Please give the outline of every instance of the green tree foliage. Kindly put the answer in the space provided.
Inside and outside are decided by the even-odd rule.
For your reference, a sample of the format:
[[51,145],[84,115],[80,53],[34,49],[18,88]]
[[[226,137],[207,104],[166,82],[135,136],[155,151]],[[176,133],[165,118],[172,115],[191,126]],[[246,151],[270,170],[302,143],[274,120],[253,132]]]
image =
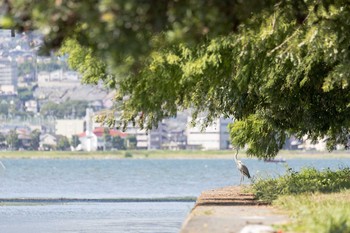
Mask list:
[[103,148],[104,146],[103,150],[105,151],[106,150],[110,150],[111,148],[111,143],[112,137],[111,137],[109,128],[105,128],[104,131],[103,136],[104,144]]
[[0,103],[0,114],[6,116],[8,115],[9,111],[9,104],[5,103]]
[[37,68],[38,72],[44,71],[49,72],[51,72],[62,68],[62,66],[56,62],[54,61],[52,61],[48,63],[45,62],[37,63]]
[[62,151],[69,150],[70,148],[70,144],[68,138],[64,136],[59,136],[58,139],[56,149],[60,151]]
[[43,116],[47,117],[48,116],[54,116],[58,118],[73,117],[75,117],[80,118],[85,116],[86,109],[88,106],[88,101],[83,101],[69,100],[59,104],[52,102],[48,102],[42,106],[40,112]]
[[7,101],[2,101],[0,104],[0,115],[2,115],[10,117],[10,118],[15,117],[25,118],[29,116],[32,116],[32,113],[24,112],[22,109],[23,105],[22,105],[20,100],[16,98],[12,98]]
[[38,149],[40,145],[40,134],[41,134],[40,130],[33,130],[30,135],[31,139],[30,144],[30,146],[32,150],[38,150]]
[[21,145],[20,141],[18,137],[18,135],[16,131],[17,130],[11,130],[6,137],[6,142],[8,146],[11,150],[18,150]]
[[[350,3],[345,0],[292,0],[276,2],[267,0],[219,1],[139,1],[54,1],[40,3],[27,0],[18,0],[9,2],[8,14],[2,17],[2,24],[22,29],[35,28],[44,29],[46,48],[57,48],[63,44],[62,52],[71,54],[69,58],[70,65],[83,72],[85,82],[95,83],[102,79],[107,86],[117,89],[116,110],[122,110],[122,127],[130,121],[148,129],[157,125],[160,120],[176,115],[177,111],[189,108],[193,109],[193,118],[204,112],[207,116],[204,126],[219,116],[231,117],[236,120],[230,128],[233,146],[248,145],[248,153],[260,157],[274,157],[282,145],[282,141],[291,134],[299,136],[307,135],[314,141],[324,137],[328,137],[328,149],[334,149],[335,144],[347,144],[350,125],[350,93],[349,89],[350,71]],[[101,120],[114,125],[115,119],[102,116]]]
[[18,91],[18,96],[20,101],[24,102],[29,100],[32,99],[33,99],[33,92],[31,88],[18,88],[17,93]]
[[26,61],[18,65],[17,72],[18,72],[18,76],[23,76],[28,74],[32,74],[30,73],[34,72],[34,68],[33,63],[32,61]]
[[71,140],[71,144],[75,149],[80,143],[79,136],[77,135],[73,135]]
[[128,136],[127,135],[126,142],[126,149],[136,149],[137,144],[137,140],[136,136],[132,135]]
[[3,147],[5,147],[6,138],[1,132],[0,134],[0,148]]
[[125,144],[125,140],[119,136],[115,136],[111,138],[111,142],[112,148],[114,148],[120,150],[124,150],[126,149]]
[[48,63],[47,61],[41,62],[35,62],[35,60],[33,60],[37,58],[32,58],[32,60],[28,60],[18,65],[18,76],[33,75],[34,75],[35,72],[40,72],[44,71],[46,72],[50,72],[61,69],[66,69],[68,68],[66,63],[64,62],[60,62],[56,60],[52,59]]
[[6,140],[5,136],[1,133],[0,134],[0,143],[5,141]]

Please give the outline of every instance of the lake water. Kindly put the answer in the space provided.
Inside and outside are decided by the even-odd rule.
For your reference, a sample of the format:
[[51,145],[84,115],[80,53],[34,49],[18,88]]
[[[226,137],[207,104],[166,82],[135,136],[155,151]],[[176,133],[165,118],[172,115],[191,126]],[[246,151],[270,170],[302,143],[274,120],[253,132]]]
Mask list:
[[[52,159],[5,159],[1,161],[7,169],[0,169],[0,233],[54,233],[65,232],[70,233],[77,232],[81,233],[130,232],[174,233],[179,231],[182,223],[193,206],[195,199],[202,191],[230,185],[239,185],[240,176],[232,160],[219,159],[207,160],[178,160],[126,159],[114,160]],[[285,163],[266,163],[253,159],[242,160],[248,167],[252,176],[276,176],[284,173],[286,165],[296,170],[306,166],[315,167],[319,169],[329,168],[334,169],[350,165],[350,159],[289,160]]]

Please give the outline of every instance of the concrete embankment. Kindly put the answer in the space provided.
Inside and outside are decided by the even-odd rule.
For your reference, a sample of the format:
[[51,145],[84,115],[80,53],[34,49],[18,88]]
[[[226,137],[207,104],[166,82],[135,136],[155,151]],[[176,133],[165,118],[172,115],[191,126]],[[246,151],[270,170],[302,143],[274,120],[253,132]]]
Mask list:
[[272,225],[286,223],[288,220],[287,216],[278,213],[273,207],[257,202],[252,194],[244,192],[241,187],[235,186],[230,186],[219,189],[202,192],[198,199],[194,207],[182,226],[181,233],[210,233],[261,232],[279,232],[271,228]]

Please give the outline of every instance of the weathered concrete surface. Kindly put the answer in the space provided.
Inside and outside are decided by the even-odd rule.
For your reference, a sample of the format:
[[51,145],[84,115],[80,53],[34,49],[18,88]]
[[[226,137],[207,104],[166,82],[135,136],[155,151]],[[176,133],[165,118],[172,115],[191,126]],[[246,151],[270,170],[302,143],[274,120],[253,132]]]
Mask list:
[[224,233],[247,232],[268,232],[266,231],[246,231],[241,229],[255,228],[252,225],[272,226],[270,225],[284,223],[288,221],[287,216],[280,214],[270,206],[261,204],[255,200],[252,194],[246,193],[241,187],[231,186],[215,190],[206,191],[201,194],[197,201],[195,206],[183,224],[181,231],[181,233]]

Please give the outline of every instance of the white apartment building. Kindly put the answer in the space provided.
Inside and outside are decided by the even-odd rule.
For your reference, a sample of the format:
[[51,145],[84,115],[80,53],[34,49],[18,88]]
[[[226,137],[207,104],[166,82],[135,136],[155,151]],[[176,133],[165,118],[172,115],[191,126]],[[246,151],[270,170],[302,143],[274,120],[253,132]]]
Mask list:
[[16,62],[9,59],[0,59],[0,93],[5,94],[16,94],[17,84],[17,69]]
[[220,118],[216,120],[209,126],[202,131],[200,123],[205,119],[203,118],[199,118],[197,123],[195,127],[191,127],[190,124],[192,118],[188,116],[187,140],[188,147],[196,148],[200,148],[204,150],[220,150],[229,149],[230,145],[230,142],[228,128],[228,123],[232,123],[232,119]]
[[163,144],[167,143],[167,126],[164,122],[160,122],[157,129],[153,129],[148,131],[139,129],[138,127],[134,127],[130,124],[127,128],[125,132],[129,135],[134,135],[136,138],[137,143],[136,146],[137,149],[145,149],[152,150],[161,149],[163,148]]
[[84,122],[87,122],[83,119],[60,119],[55,121],[55,134],[57,135],[61,135],[65,136],[70,139],[71,139],[73,135],[76,135],[80,133],[85,131],[84,127],[86,123]]

